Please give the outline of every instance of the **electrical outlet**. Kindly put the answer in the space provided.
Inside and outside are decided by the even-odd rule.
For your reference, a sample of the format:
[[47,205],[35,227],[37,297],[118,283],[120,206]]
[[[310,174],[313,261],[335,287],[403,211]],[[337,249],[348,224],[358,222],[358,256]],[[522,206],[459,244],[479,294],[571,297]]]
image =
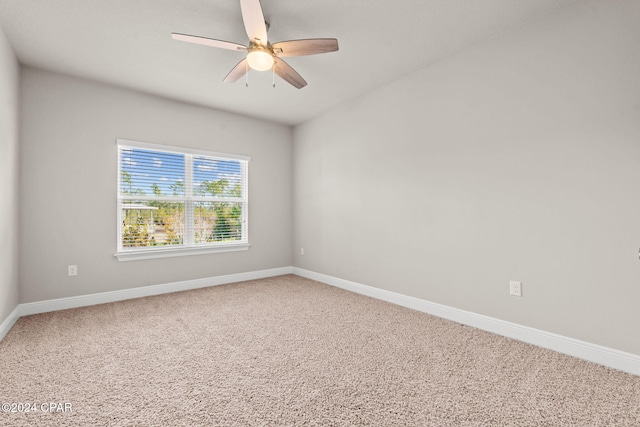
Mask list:
[[300,253],[303,257],[304,255],[304,248],[301,248],[300,251]]
[[77,276],[78,272],[77,267],[77,265],[68,265],[68,276]]
[[510,290],[510,295],[515,296],[521,297],[522,295],[522,283],[518,281],[511,281],[509,282]]

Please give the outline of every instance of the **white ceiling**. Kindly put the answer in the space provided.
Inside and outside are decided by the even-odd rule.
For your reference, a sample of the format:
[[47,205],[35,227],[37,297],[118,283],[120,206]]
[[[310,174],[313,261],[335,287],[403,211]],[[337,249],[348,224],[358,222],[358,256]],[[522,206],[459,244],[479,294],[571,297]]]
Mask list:
[[477,43],[513,29],[577,0],[333,0],[261,0],[265,18],[270,24],[269,37],[270,42],[303,38],[334,37],[339,40],[340,51],[321,55],[286,59],[310,84],[299,91],[276,77],[276,89],[272,88],[270,72],[250,72],[248,89],[243,80],[230,85],[221,81],[242,57],[242,53],[176,41],[170,38],[171,31],[247,44],[238,0],[0,0],[0,24],[22,64],[100,81],[170,98],[292,125],[301,123],[344,101],[351,99]]

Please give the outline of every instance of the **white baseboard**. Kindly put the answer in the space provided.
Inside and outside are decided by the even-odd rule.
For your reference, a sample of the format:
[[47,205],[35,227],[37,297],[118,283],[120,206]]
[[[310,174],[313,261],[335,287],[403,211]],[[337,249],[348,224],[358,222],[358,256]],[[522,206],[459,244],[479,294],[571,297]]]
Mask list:
[[0,341],[3,339],[15,323],[16,323],[20,316],[19,312],[20,306],[18,305],[0,325]]
[[162,284],[101,293],[62,298],[36,302],[20,304],[17,309],[19,316],[23,316],[47,312],[93,305],[125,300],[129,299],[163,294],[231,283],[283,275],[292,273],[292,267],[281,267],[272,269],[241,273]]
[[636,375],[640,376],[640,356],[529,327],[432,302],[330,276],[299,268],[293,267],[294,274],[357,293],[437,316],[463,324],[535,345]]
[[334,277],[295,267],[283,267],[271,269],[226,275],[122,290],[28,303],[18,305],[13,311],[0,325],[0,339],[1,341],[18,319],[22,316],[99,304],[206,287],[289,274],[294,274],[353,292],[389,302],[521,341],[556,351],[636,375],[640,376],[640,356],[521,325],[432,302]]

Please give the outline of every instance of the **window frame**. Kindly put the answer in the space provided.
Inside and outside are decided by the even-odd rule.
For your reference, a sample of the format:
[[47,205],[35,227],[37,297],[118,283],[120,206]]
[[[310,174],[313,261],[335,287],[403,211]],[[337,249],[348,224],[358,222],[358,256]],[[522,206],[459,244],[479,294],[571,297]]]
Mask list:
[[[117,217],[117,240],[115,257],[120,261],[128,261],[226,252],[245,251],[250,248],[248,229],[249,231],[248,210],[249,201],[248,194],[248,165],[250,157],[242,155],[214,152],[189,148],[149,143],[117,138],[116,142],[117,156],[117,189],[116,193]],[[123,200],[147,200],[170,201],[184,203],[184,242],[182,246],[161,246],[139,247],[128,249],[122,245]],[[139,149],[185,155],[185,190],[184,195],[176,196],[121,195],[122,161],[122,148]],[[198,202],[242,202],[242,236],[240,241],[198,244],[194,243],[193,227],[194,205]],[[193,194],[193,157],[204,157],[227,161],[232,160],[241,162],[242,176],[242,192],[241,199],[220,197],[206,197]]]

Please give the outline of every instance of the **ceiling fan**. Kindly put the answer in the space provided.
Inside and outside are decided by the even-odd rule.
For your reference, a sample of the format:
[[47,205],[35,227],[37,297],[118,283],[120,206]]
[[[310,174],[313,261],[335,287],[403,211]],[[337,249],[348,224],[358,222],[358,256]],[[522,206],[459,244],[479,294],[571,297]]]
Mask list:
[[307,85],[306,81],[289,65],[280,58],[287,57],[310,55],[338,51],[338,41],[334,38],[323,38],[283,41],[272,44],[268,41],[267,36],[268,25],[265,21],[260,0],[240,0],[242,16],[246,32],[249,38],[248,46],[226,41],[178,33],[172,33],[172,39],[230,50],[247,52],[246,58],[240,61],[224,78],[224,82],[233,83],[243,76],[251,69],[259,71],[271,70],[281,78],[299,89]]

